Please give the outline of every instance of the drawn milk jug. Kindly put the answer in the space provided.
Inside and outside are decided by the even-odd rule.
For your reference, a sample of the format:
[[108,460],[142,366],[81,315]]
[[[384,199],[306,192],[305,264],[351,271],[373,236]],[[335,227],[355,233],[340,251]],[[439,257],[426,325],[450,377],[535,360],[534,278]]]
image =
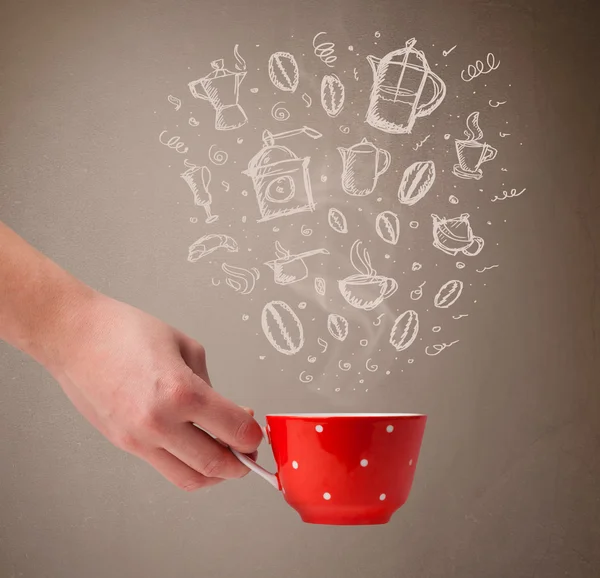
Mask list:
[[474,236],[469,220],[469,214],[465,213],[458,217],[452,218],[442,218],[434,214],[431,215],[433,220],[433,245],[447,254],[455,256],[460,253],[466,256],[475,256],[479,254],[484,246],[484,240],[480,237]]
[[210,63],[214,71],[204,77],[189,83],[190,90],[194,97],[206,100],[212,105],[216,112],[215,125],[215,130],[229,130],[236,129],[246,124],[248,120],[244,111],[238,101],[240,85],[247,73],[246,71],[234,72],[224,69],[224,59],[219,59]]
[[410,134],[417,118],[427,116],[433,112],[442,102],[446,93],[445,83],[431,71],[423,52],[415,49],[416,39],[407,40],[405,47],[391,52],[382,58],[367,56],[373,72],[373,84],[371,90],[369,105],[366,116],[366,122],[373,127],[390,134]]
[[349,148],[338,147],[343,162],[342,177],[341,181],[343,190],[351,196],[367,196],[373,192],[377,184],[378,178],[390,167],[391,157],[388,151],[378,148],[364,137],[360,142]]

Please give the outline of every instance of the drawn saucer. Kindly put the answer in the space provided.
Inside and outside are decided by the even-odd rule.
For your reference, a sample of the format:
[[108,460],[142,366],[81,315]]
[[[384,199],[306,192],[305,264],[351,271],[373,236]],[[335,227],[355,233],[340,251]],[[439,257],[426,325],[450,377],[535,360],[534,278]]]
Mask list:
[[476,171],[465,171],[459,164],[455,164],[453,168],[453,174],[459,178],[468,179],[474,179],[478,180],[482,178],[483,174],[481,168]]

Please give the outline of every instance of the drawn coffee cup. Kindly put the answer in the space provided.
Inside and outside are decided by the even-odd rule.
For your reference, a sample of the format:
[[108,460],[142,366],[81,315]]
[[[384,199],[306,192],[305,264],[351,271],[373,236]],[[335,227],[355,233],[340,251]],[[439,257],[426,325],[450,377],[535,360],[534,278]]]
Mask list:
[[360,142],[348,148],[337,147],[343,161],[342,178],[342,189],[351,196],[367,196],[373,192],[381,175],[387,171],[391,162],[391,157],[388,151],[378,148],[364,137]]
[[374,309],[397,291],[398,285],[395,279],[380,275],[373,269],[367,249],[360,249],[362,242],[358,239],[353,245],[351,251],[351,263],[358,272],[337,282],[341,294],[348,304],[358,309],[369,311]]
[[458,164],[454,166],[455,173],[459,172],[459,177],[480,179],[482,175],[481,165],[492,160],[496,157],[498,151],[490,145],[472,140],[456,140],[455,144],[458,160]]
[[465,213],[458,217],[446,219],[432,213],[433,223],[433,245],[447,254],[455,256],[460,253],[466,256],[475,256],[479,254],[483,248],[484,244],[484,240],[480,237],[474,236],[469,220],[469,214]]

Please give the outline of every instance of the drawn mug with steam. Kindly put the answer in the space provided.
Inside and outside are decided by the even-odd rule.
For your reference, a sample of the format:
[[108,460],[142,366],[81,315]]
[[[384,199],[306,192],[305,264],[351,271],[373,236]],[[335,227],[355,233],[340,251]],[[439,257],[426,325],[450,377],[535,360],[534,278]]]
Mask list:
[[325,249],[317,249],[298,254],[292,255],[289,251],[284,249],[277,240],[276,249],[277,259],[264,263],[273,270],[275,283],[281,285],[291,284],[306,279],[309,273],[305,260],[308,257],[320,254],[329,255],[329,251]]
[[411,132],[417,118],[430,115],[441,103],[446,95],[446,84],[431,69],[423,52],[414,48],[416,42],[414,38],[407,41],[405,47],[391,52],[381,58],[369,55],[367,59],[372,69],[374,78],[366,118],[366,122],[373,127],[390,134],[406,134]]
[[247,71],[233,72],[225,69],[223,58],[210,63],[214,71],[202,78],[187,84],[194,98],[206,100],[215,108],[215,130],[230,130],[238,128],[246,124],[248,119],[243,109],[239,103],[239,87],[246,75]]
[[372,525],[388,523],[395,512],[407,501],[412,487],[427,420],[424,414],[396,414],[335,413],[331,414],[270,414],[266,416],[267,427],[263,429],[263,435],[271,446],[277,470],[273,474],[247,456],[233,449],[233,453],[240,461],[282,493],[284,499],[300,516],[305,523],[332,525]]
[[398,285],[395,279],[377,274],[372,266],[369,254],[366,248],[361,249],[362,241],[356,240],[351,249],[351,263],[358,273],[350,276],[338,282],[340,292],[348,304],[356,308],[369,311],[374,309],[397,291]]
[[496,157],[498,150],[483,141],[483,133],[478,125],[479,112],[475,112],[468,116],[466,123],[468,128],[464,132],[467,139],[463,140],[457,139],[455,142],[458,164],[454,165],[453,170],[454,175],[464,179],[472,179],[479,180],[483,175],[481,165],[492,160]]
[[448,254],[455,256],[459,253],[469,256],[475,256],[479,254],[483,248],[484,244],[484,240],[480,237],[474,236],[469,220],[469,214],[465,213],[458,217],[452,218],[442,218],[432,213],[433,223],[433,246]]
[[337,147],[343,161],[342,178],[342,189],[351,196],[367,196],[373,192],[377,184],[378,179],[390,167],[391,157],[389,152],[376,146],[364,137],[360,142],[348,148]]

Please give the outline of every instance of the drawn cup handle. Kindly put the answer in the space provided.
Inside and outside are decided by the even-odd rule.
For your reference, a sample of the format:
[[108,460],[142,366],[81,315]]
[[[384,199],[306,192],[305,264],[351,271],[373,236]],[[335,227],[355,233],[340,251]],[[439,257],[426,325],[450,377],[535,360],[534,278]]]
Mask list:
[[[282,490],[277,475],[270,472],[258,464],[248,456],[237,451],[232,448],[229,448],[236,458],[253,472],[257,474],[270,484],[277,490]],[[261,426],[264,439],[270,444],[268,436],[265,428]]]
[[429,115],[441,102],[444,98],[446,94],[446,87],[442,79],[430,70],[428,73],[428,77],[432,82],[434,86],[434,92],[433,96],[429,102],[418,106],[416,115],[420,117]]
[[[463,250],[463,254],[467,256],[474,256],[478,255],[483,248],[484,244],[484,240],[480,237],[473,237],[473,239],[469,246]],[[477,249],[473,252],[469,252],[468,249],[474,245],[472,244],[477,244]]]
[[480,162],[484,163],[492,160],[496,157],[498,150],[493,147],[487,144],[484,146],[486,147],[484,151],[482,161]]
[[389,152],[387,150],[383,149],[378,149],[378,152],[384,156],[383,167],[379,170],[377,170],[377,176],[379,176],[387,171],[391,163],[391,156]]
[[386,281],[386,288],[384,293],[383,294],[383,299],[387,298],[393,294],[397,289],[397,282],[392,278],[387,278]]

